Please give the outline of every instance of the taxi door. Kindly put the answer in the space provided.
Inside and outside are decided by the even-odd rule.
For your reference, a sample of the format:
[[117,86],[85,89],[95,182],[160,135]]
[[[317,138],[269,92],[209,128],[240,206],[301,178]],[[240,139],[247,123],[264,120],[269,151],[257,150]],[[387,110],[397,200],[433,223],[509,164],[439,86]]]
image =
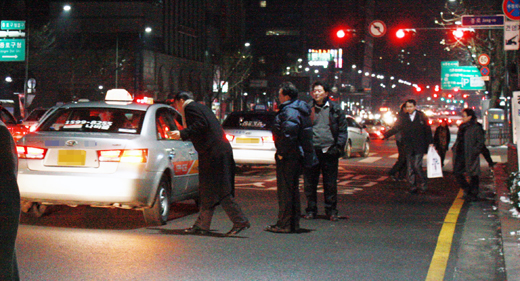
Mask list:
[[193,147],[192,143],[188,141],[176,140],[172,139],[169,133],[170,132],[178,129],[175,119],[177,112],[169,108],[160,108],[157,112],[156,117],[157,137],[166,157],[169,166],[174,175],[172,179],[172,196],[176,197],[188,193],[192,193],[192,179],[195,171],[197,172],[196,175],[198,175],[198,162],[194,161],[193,156]]

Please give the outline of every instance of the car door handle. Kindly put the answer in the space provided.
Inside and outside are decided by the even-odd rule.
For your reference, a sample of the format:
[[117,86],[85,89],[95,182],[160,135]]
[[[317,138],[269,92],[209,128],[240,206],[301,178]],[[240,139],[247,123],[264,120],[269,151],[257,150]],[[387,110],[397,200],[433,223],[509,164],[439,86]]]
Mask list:
[[174,148],[170,149],[169,148],[169,152],[168,156],[170,159],[171,160],[175,158],[176,154],[176,152]]
[[190,151],[189,154],[192,155],[196,154],[196,152],[194,151]]

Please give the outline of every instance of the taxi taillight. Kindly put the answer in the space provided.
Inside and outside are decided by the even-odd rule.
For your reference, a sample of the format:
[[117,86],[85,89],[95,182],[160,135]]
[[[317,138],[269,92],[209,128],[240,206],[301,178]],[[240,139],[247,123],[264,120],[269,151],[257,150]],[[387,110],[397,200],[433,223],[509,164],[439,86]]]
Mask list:
[[116,162],[137,163],[146,163],[148,156],[148,149],[133,149],[131,150],[106,150],[98,151],[98,158],[100,162]]
[[274,143],[274,139],[273,136],[268,136],[266,137],[262,137],[263,142],[266,143]]
[[234,140],[235,136],[234,135],[226,134],[225,133],[225,138],[230,142],[232,142]]
[[47,149],[43,148],[34,147],[26,146],[16,146],[18,157],[18,158],[23,159],[42,159],[46,156]]

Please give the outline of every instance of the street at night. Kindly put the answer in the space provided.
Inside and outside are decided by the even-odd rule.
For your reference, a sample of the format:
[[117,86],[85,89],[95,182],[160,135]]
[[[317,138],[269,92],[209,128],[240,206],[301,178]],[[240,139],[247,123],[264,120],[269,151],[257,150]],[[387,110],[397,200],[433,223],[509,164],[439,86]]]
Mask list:
[[[451,174],[450,156],[447,162],[443,179],[430,179],[427,191],[423,194],[409,194],[407,183],[391,181],[385,174],[395,161],[395,142],[373,140],[370,158],[357,157],[340,161],[339,190],[338,206],[342,219],[335,223],[320,217],[311,221],[301,219],[301,225],[305,231],[295,234],[276,234],[263,231],[264,227],[275,222],[277,214],[276,186],[273,166],[260,166],[242,170],[237,175],[237,199],[250,219],[252,227],[235,237],[227,237],[223,235],[231,226],[223,211],[218,207],[209,235],[185,235],[183,229],[191,225],[196,217],[197,209],[191,200],[174,205],[167,224],[160,227],[147,227],[140,212],[128,210],[81,207],[54,206],[49,208],[49,213],[39,219],[23,216],[18,238],[18,256],[22,280],[317,280],[425,280],[428,274],[445,273],[445,280],[504,280],[503,264],[498,249],[497,223],[493,200],[463,204],[454,232],[444,237],[439,236],[445,220],[459,192]],[[486,164],[483,160],[482,194],[491,193],[492,178]],[[434,255],[447,250],[450,258],[447,263],[433,263]],[[494,148],[492,154],[495,161],[505,160],[504,148]],[[478,251],[467,253],[468,243]],[[306,203],[302,193],[302,207]],[[449,248],[449,241],[453,236],[453,243]],[[480,278],[467,279],[477,274]],[[468,227],[478,227],[469,232]]]

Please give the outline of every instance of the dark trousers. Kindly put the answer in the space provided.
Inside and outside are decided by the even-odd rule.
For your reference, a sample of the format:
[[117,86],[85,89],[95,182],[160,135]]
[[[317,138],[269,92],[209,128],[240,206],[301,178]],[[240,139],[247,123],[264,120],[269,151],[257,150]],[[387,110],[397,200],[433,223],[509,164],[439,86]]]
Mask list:
[[459,186],[463,189],[466,196],[473,199],[477,198],[479,191],[479,175],[474,176],[470,176],[470,181],[468,182],[466,178],[465,168],[465,162],[463,154],[460,157],[461,159],[458,158],[457,154],[454,154],[455,158],[453,170],[454,175]]
[[388,174],[391,176],[395,176],[398,172],[399,174],[398,178],[405,178],[407,174],[406,159],[406,153],[403,145],[400,141],[396,141],[397,146],[398,150],[398,158],[391,169]]
[[422,165],[424,153],[408,152],[406,156],[408,181],[412,186],[412,188],[419,188],[426,191],[427,185],[426,187],[427,180]]
[[336,215],[338,214],[337,207],[337,182],[339,159],[335,156],[323,153],[321,149],[315,149],[319,164],[305,169],[304,178],[304,189],[307,200],[307,205],[306,212],[317,214],[318,210],[317,205],[317,188],[319,181],[320,173],[323,175],[324,202],[325,212],[327,216]]
[[278,219],[276,225],[281,228],[288,229],[292,231],[299,229],[299,221],[301,213],[300,208],[299,177],[300,178],[302,171],[302,161],[298,159],[281,159],[283,160],[276,159],[277,192],[279,208]]
[[441,164],[443,168],[444,165],[445,158],[447,151],[447,149],[443,147],[436,147],[437,152],[439,155],[441,159]]
[[[244,226],[248,221],[241,209],[239,205],[234,201],[232,195],[228,195],[220,201],[220,204],[227,215],[232,222],[234,226]],[[201,204],[200,212],[198,217],[194,225],[201,227],[202,229],[209,230],[214,212],[217,205],[207,205]]]

